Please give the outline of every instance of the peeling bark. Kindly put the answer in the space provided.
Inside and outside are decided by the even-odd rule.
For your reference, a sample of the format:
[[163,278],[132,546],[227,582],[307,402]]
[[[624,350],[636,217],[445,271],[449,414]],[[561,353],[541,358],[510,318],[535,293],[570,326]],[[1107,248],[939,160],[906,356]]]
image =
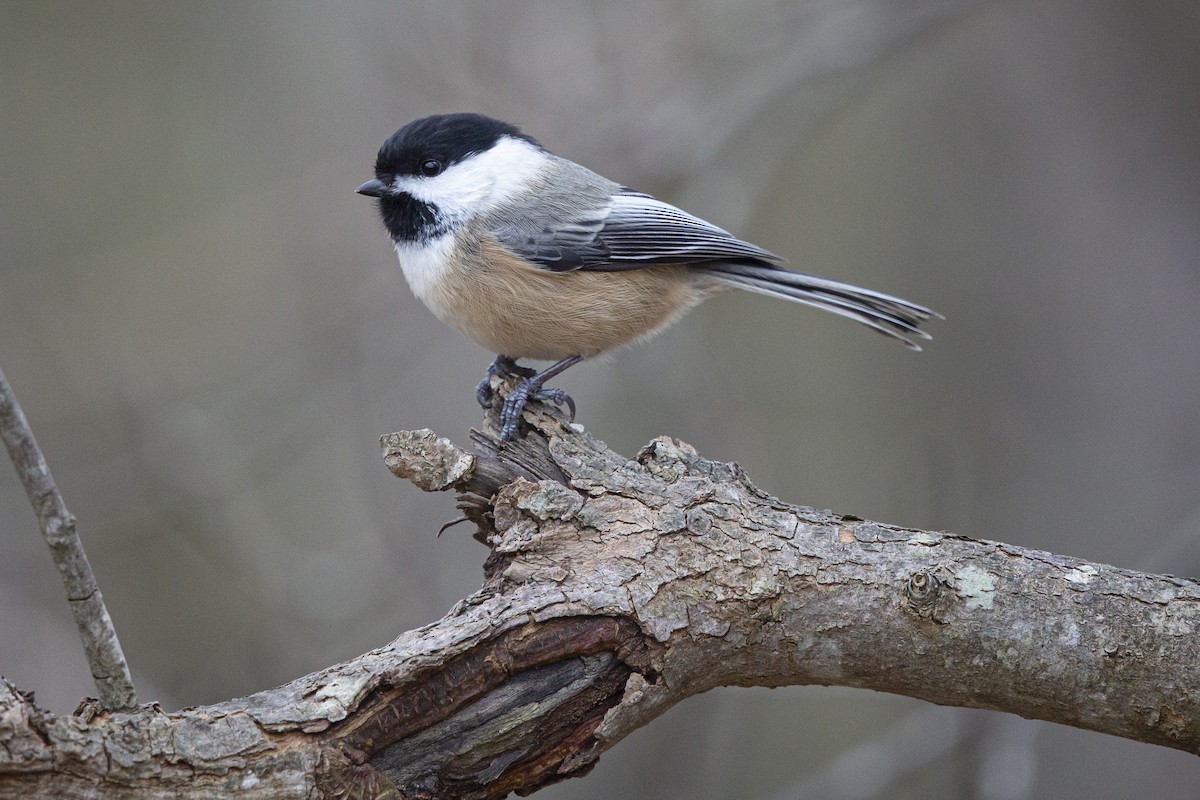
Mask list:
[[493,798],[585,774],[604,750],[683,699],[717,686],[842,685],[909,695],[942,704],[996,709],[1200,753],[1199,586],[1195,581],[1147,574],[953,534],[912,530],[786,504],[755,489],[736,465],[706,461],[683,443],[657,438],[630,461],[562,423],[550,410],[532,404],[527,415],[534,428],[524,440],[503,446],[478,433],[473,454],[427,432],[393,434],[383,440],[388,467],[428,490],[456,489],[460,507],[491,548],[482,589],[459,603],[446,617],[351,661],[249,697],[169,714],[152,705],[131,713],[109,713],[88,705],[69,718],[44,713],[8,684],[0,684],[0,796],[205,797],[237,792],[246,797]]

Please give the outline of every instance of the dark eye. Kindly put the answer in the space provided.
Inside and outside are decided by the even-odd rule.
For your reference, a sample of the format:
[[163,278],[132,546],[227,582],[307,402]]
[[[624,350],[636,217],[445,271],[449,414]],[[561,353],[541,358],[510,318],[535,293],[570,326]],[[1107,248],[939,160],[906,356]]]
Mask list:
[[439,160],[433,159],[427,159],[421,163],[420,168],[421,174],[427,177],[432,177],[440,174],[443,170],[443,165]]

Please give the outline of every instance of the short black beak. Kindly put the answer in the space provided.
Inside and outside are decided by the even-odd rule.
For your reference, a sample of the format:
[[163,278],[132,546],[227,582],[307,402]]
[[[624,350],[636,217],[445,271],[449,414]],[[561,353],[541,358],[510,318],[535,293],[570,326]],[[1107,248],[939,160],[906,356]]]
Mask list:
[[384,183],[377,179],[373,179],[356,188],[356,192],[363,195],[374,197],[381,197],[387,194],[387,187]]

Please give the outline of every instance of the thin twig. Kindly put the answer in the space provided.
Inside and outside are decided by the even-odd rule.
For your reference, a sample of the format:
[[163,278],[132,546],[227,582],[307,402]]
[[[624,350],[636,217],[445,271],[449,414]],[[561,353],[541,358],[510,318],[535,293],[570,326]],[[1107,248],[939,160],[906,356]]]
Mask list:
[[67,596],[103,706],[113,710],[131,709],[137,707],[137,699],[126,660],[76,529],[75,518],[67,509],[37,442],[2,370],[0,370],[0,434],[36,514],[42,533],[63,581]]

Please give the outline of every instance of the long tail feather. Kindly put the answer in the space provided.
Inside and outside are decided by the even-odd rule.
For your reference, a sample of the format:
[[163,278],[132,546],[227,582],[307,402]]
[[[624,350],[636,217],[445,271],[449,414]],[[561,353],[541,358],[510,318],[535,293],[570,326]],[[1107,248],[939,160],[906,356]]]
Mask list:
[[854,320],[899,341],[915,351],[922,348],[912,339],[931,339],[930,335],[919,328],[922,323],[939,314],[927,308],[897,297],[825,278],[762,264],[730,262],[721,262],[693,266],[698,271],[702,271],[720,282],[742,289],[823,309]]

